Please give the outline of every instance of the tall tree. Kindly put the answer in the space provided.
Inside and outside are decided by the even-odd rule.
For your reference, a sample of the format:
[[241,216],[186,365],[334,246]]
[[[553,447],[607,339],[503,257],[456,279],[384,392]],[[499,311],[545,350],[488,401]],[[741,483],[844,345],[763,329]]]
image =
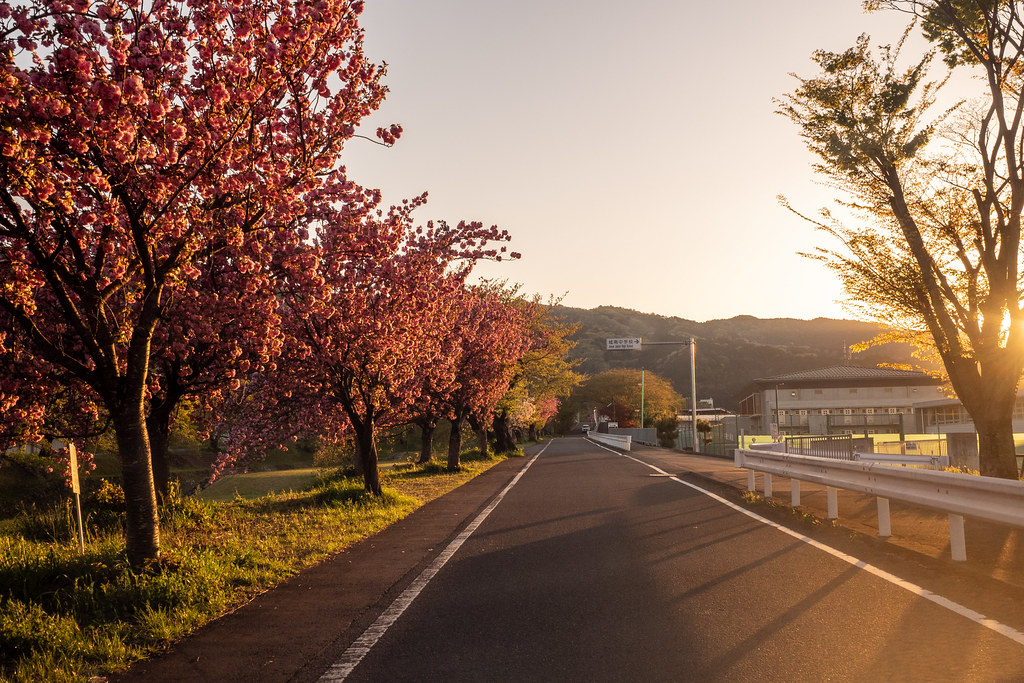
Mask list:
[[185,398],[198,408],[207,426],[216,419],[218,408],[227,392],[239,389],[242,381],[253,374],[264,372],[279,354],[283,343],[278,298],[282,279],[292,279],[291,286],[305,285],[305,280],[295,280],[307,274],[311,256],[290,259],[290,272],[277,272],[281,260],[268,253],[267,244],[247,239],[241,250],[228,246],[196,259],[197,275],[169,297],[167,315],[154,334],[149,387],[150,401],[146,419],[157,494],[167,494],[170,477],[169,438],[179,406]]
[[573,413],[580,405],[596,410],[598,414],[618,422],[622,427],[640,427],[642,411],[646,427],[665,417],[675,419],[679,411],[684,407],[685,401],[672,387],[669,381],[652,372],[632,369],[612,369],[590,377],[576,387],[566,404],[566,408]]
[[339,164],[341,149],[360,119],[378,106],[384,95],[380,69],[365,60],[357,17],[363,6],[359,0],[255,0],[243,3],[221,0],[197,3],[134,0],[106,3],[31,0],[0,4],[0,218],[0,309],[17,334],[6,350],[40,359],[73,377],[108,412],[116,434],[127,504],[126,551],[135,567],[159,558],[160,539],[146,416],[154,338],[175,297],[197,273],[196,258],[225,246],[262,245],[276,257],[284,257],[303,237],[296,225],[321,193],[358,195]]
[[444,414],[451,421],[447,465],[448,471],[456,471],[461,467],[462,427],[468,419],[484,429],[488,417],[508,390],[516,366],[532,342],[523,308],[504,301],[502,289],[493,285],[481,285],[464,292],[453,313],[451,324],[459,346],[457,367],[453,382],[446,394]]
[[882,49],[880,60],[872,56],[866,35],[845,53],[815,52],[821,74],[805,80],[782,103],[781,112],[797,123],[808,146],[822,160],[816,169],[853,195],[847,205],[864,214],[867,224],[849,228],[829,219],[819,223],[843,244],[840,249],[821,249],[816,254],[837,272],[849,294],[869,313],[888,325],[902,327],[909,336],[927,334],[944,366],[951,385],[973,419],[979,435],[982,474],[1014,479],[1017,475],[1011,419],[1024,360],[1024,311],[1021,307],[1021,213],[1024,208],[1024,101],[1021,96],[1024,27],[1017,2],[961,0],[866,2],[869,8],[887,7],[912,13],[944,53],[948,64],[974,70],[987,86],[983,101],[975,110],[962,106],[955,115],[925,118],[941,83],[926,82],[931,54],[902,69],[898,63],[901,46]]
[[[286,418],[276,431],[284,436],[290,428],[334,440],[349,430],[355,437],[358,463],[367,492],[381,494],[375,437],[378,428],[409,422],[411,404],[418,400],[425,388],[443,386],[454,373],[456,360],[448,341],[453,309],[474,261],[483,258],[501,259],[505,248],[490,248],[487,243],[507,241],[508,233],[477,223],[412,225],[411,211],[425,201],[425,197],[392,209],[386,216],[339,213],[320,226],[315,245],[318,255],[315,267],[323,284],[320,289],[307,287],[288,293],[285,302],[288,337],[277,372],[263,378],[260,397],[253,402],[258,420]],[[261,430],[249,430],[249,434],[259,437]]]
[[[580,361],[570,359],[569,354],[576,343],[569,338],[578,330],[578,326],[565,323],[556,315],[557,300],[544,303],[538,295],[529,299],[519,296],[517,288],[509,288],[506,296],[524,311],[528,319],[529,346],[514,368],[509,389],[494,410],[495,445],[498,452],[509,452],[515,450],[515,440],[512,429],[514,416],[519,416],[520,423],[527,425],[539,418],[538,407],[549,410],[551,400],[567,396],[583,377],[574,370]],[[526,411],[526,403],[532,408]]]

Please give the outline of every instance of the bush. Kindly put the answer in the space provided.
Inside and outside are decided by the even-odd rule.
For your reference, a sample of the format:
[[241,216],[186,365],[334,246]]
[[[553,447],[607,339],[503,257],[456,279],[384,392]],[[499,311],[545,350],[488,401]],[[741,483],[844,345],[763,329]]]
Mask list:
[[659,419],[655,422],[659,445],[666,448],[674,448],[679,434],[678,423],[678,419],[673,416],[666,416]]

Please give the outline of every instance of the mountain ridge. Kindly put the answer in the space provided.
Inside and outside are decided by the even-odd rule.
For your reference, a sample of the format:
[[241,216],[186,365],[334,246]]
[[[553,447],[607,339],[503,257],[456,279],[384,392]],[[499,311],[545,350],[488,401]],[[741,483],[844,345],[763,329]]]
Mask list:
[[639,351],[606,351],[606,338],[640,337],[646,341],[686,341],[692,336],[695,340],[697,400],[712,398],[716,406],[737,409],[739,392],[757,378],[841,364],[870,367],[885,364],[921,365],[913,356],[913,348],[906,344],[889,343],[877,345],[848,358],[847,350],[850,346],[873,339],[886,329],[880,324],[861,321],[820,318],[808,320],[793,318],[758,318],[750,314],[700,322],[679,317],[645,313],[609,305],[586,309],[558,306],[555,310],[564,321],[581,326],[572,337],[577,343],[571,356],[580,361],[579,371],[591,375],[613,368],[646,368],[668,379],[682,396],[690,395],[690,365],[688,344],[648,346]]

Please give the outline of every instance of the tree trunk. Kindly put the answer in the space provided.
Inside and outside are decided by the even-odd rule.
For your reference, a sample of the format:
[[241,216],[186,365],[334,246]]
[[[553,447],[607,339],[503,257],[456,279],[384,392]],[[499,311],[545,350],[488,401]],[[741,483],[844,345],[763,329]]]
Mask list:
[[125,534],[127,559],[132,568],[140,568],[160,559],[160,533],[149,440],[144,418],[141,397],[135,405],[123,407],[114,414],[115,433],[122,466],[123,483],[126,505],[126,523]]
[[169,442],[169,426],[151,426],[147,419],[147,429],[150,446],[154,484],[155,492],[160,502],[166,502],[170,488],[170,467],[168,446]]
[[495,450],[499,453],[507,453],[515,451],[516,447],[514,438],[512,434],[511,427],[508,417],[504,412],[498,412],[495,416],[493,424],[495,435]]
[[488,431],[485,425],[478,430],[479,448],[482,458],[487,458],[488,456],[489,445],[488,440]]
[[461,465],[462,427],[465,420],[464,415],[458,414],[451,420],[451,430],[449,438],[447,469],[450,472],[460,471]]
[[432,443],[434,434],[436,427],[436,422],[431,421],[429,422],[425,421],[420,423],[421,431],[421,452],[417,464],[424,464],[432,461]]
[[1019,478],[1013,433],[1013,414],[1015,406],[1020,364],[1015,355],[1008,353],[1005,348],[977,354],[978,360],[974,363],[966,361],[947,367],[953,386],[962,404],[973,420],[979,441],[979,463],[981,475],[1015,480]]
[[1014,443],[1012,419],[1012,403],[1009,410],[996,410],[980,411],[971,414],[978,434],[980,475],[1010,479],[1018,479],[1019,475]]
[[374,427],[373,418],[366,418],[358,424],[353,420],[353,426],[356,432],[357,450],[357,455],[356,459],[358,466],[362,468],[362,474],[366,491],[376,496],[382,495],[382,489],[379,478],[378,461],[375,443]]
[[179,382],[178,367],[172,364],[164,368],[164,382],[163,393],[151,399],[146,423],[149,436],[155,486],[159,501],[163,502],[169,493],[170,471],[169,439],[174,415],[186,392]]
[[364,460],[362,455],[363,447],[358,437],[353,440],[354,455],[353,456],[353,466],[356,476],[363,477],[365,476]]
[[540,441],[540,439],[537,428],[533,423],[529,427],[529,432],[528,440],[532,442],[536,442]]
[[181,396],[180,392],[166,395],[162,400],[155,400],[151,402],[149,414],[146,418],[146,425],[149,441],[155,488],[159,501],[165,500],[169,492],[170,468],[169,445],[169,439],[171,428],[171,417]]
[[477,434],[479,448],[482,459],[488,456],[489,445],[488,442],[488,424],[485,419],[481,419],[477,417],[471,416],[467,418],[470,426]]

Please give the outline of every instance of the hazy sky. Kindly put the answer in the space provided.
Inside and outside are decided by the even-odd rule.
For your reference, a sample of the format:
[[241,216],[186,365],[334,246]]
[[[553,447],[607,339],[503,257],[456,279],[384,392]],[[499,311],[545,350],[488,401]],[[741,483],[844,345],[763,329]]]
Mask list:
[[566,0],[367,0],[363,20],[369,57],[388,63],[389,97],[368,128],[398,121],[406,132],[391,150],[354,139],[345,150],[350,176],[363,185],[382,188],[387,204],[428,191],[429,203],[417,212],[417,219],[478,220],[508,229],[522,261],[481,266],[477,272],[522,283],[527,292],[564,295],[565,305],[587,308],[605,304],[702,321],[748,314],[760,317],[849,317],[837,302],[843,295],[834,277],[819,264],[796,254],[828,242],[826,237],[779,206],[775,196],[785,194],[796,207],[812,215],[835,196],[812,176],[811,160],[793,123],[776,114],[773,100],[796,87],[789,74],[814,75],[811,54],[817,47],[837,51],[851,47],[861,32],[871,33],[873,44],[897,41],[907,18],[891,13],[863,14],[859,0],[735,0],[731,2]]

